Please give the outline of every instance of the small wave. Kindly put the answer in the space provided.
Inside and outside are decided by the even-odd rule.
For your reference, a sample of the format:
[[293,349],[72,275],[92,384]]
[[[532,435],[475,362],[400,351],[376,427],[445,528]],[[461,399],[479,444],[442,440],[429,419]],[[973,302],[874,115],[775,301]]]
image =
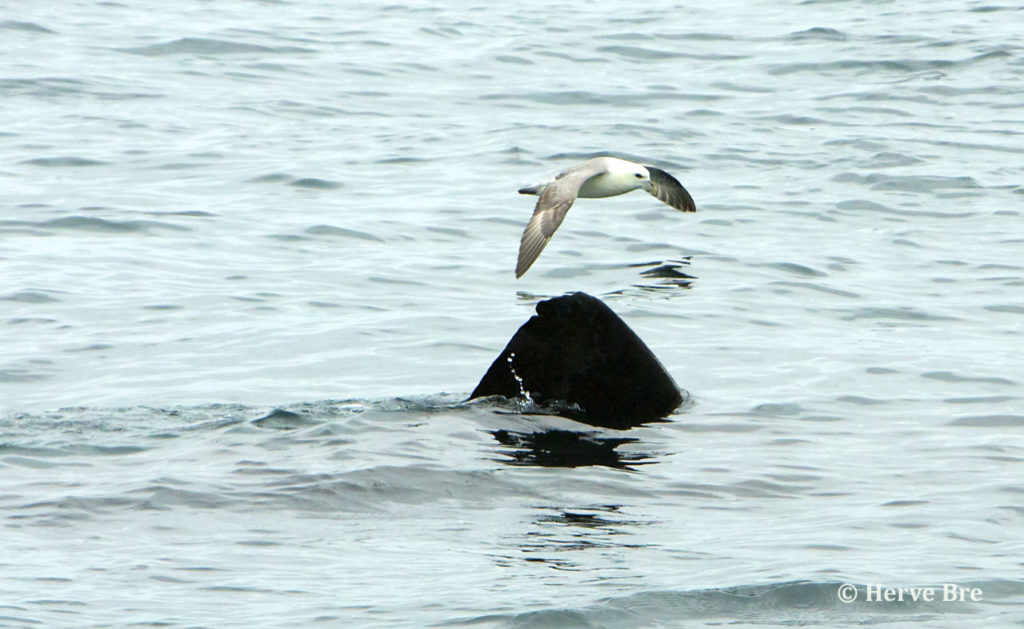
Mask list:
[[266,415],[253,421],[252,424],[263,428],[270,428],[280,430],[292,430],[321,424],[321,422],[301,413],[278,408]]
[[725,90],[746,93],[769,94],[775,91],[769,88],[752,85],[742,85],[727,81],[718,81],[711,83],[711,86]]
[[966,9],[970,12],[981,13],[986,13],[1002,11],[1021,11],[1020,7],[1012,4],[1008,6],[986,5]]
[[914,192],[932,192],[950,189],[979,190],[984,187],[973,178],[968,176],[954,176],[950,177],[917,175],[907,176],[888,175],[877,173],[866,175],[861,175],[854,173],[842,173],[833,177],[833,181],[844,183],[856,183],[867,185],[876,190],[892,190]]
[[984,309],[991,312],[995,312],[1015,314],[1024,315],[1024,306],[1009,304],[1003,304],[999,305],[995,305],[985,306]]
[[27,32],[46,34],[54,34],[56,32],[40,25],[30,22],[26,22],[11,20],[7,20],[3,21],[0,21],[0,29],[17,30]]
[[806,411],[805,409],[795,402],[790,403],[763,403],[752,408],[750,412],[754,415],[766,417],[795,417]]
[[429,160],[425,158],[410,156],[402,156],[400,157],[386,158],[375,161],[379,164],[404,164],[428,162]]
[[74,353],[98,351],[106,351],[114,348],[113,345],[106,343],[95,343],[86,346],[64,349],[64,353]]
[[327,225],[316,225],[306,229],[304,233],[312,235],[353,238],[361,240],[376,242],[384,242],[384,239],[370,233],[358,230]]
[[990,376],[967,376],[958,374],[948,371],[935,371],[921,374],[922,377],[935,380],[954,383],[965,383],[970,382],[1014,386],[1017,384],[1015,381],[1005,378]]
[[56,302],[61,300],[51,296],[45,292],[33,291],[24,291],[13,293],[0,297],[0,301],[8,301],[26,303],[43,303]]
[[297,187],[314,189],[329,190],[341,188],[342,184],[339,182],[316,178],[306,177],[292,181],[289,185]]
[[286,173],[271,173],[262,175],[246,180],[251,183],[277,183],[290,182],[294,180],[292,176]]
[[838,289],[827,286],[816,284],[810,282],[790,281],[775,281],[769,283],[770,286],[778,286],[799,288],[806,289],[835,296],[854,299],[860,298],[861,294],[855,292]]
[[110,165],[110,162],[85,158],[74,156],[63,156],[61,157],[35,158],[19,162],[23,164],[50,167],[88,167],[95,166]]
[[494,93],[481,96],[481,100],[521,101],[544,104],[565,105],[602,105],[614,107],[647,107],[652,100],[672,100],[705,102],[723,100],[725,96],[708,94],[673,92],[619,93],[603,93],[587,90],[564,90],[562,91],[506,93]]
[[844,41],[848,39],[847,35],[842,32],[835,29],[824,27],[814,27],[809,29],[791,33],[788,38],[794,41],[811,40]]
[[850,321],[861,319],[886,319],[900,322],[906,324],[912,322],[956,321],[955,317],[931,314],[912,307],[887,308],[883,307],[866,307],[847,311],[847,314],[841,316],[841,320]]
[[942,401],[945,403],[959,405],[982,404],[1000,404],[1014,401],[1018,398],[1006,395],[994,395],[990,396],[983,396],[965,397],[947,398]]
[[[829,123],[821,118],[817,118],[810,116],[798,116],[790,114],[780,114],[776,115],[759,116],[755,119],[766,121],[775,122],[786,125],[824,125]],[[839,124],[834,122],[831,124]]]
[[131,220],[119,221],[87,216],[69,216],[40,222],[20,221],[0,221],[0,226],[10,226],[27,227],[41,229],[61,229],[110,233],[147,233],[154,229],[161,229],[175,231],[192,231],[187,227],[159,221]]
[[985,427],[994,428],[1024,428],[1024,415],[997,414],[991,415],[961,417],[949,423],[950,426]]
[[715,42],[724,41],[735,41],[739,38],[734,34],[699,32],[691,32],[687,33],[679,33],[661,34],[657,37],[661,39],[691,41]]
[[311,177],[296,178],[289,174],[285,173],[269,173],[246,180],[250,183],[286,183],[291,186],[295,187],[312,189],[329,190],[339,189],[344,186],[341,182]]
[[888,400],[883,400],[861,396],[853,395],[842,395],[835,397],[836,401],[845,403],[854,404],[860,406],[874,406],[888,403]]
[[296,47],[274,47],[206,38],[186,37],[172,41],[140,47],[116,49],[122,52],[146,56],[162,56],[182,54],[209,55],[244,54],[252,53],[269,54],[296,53],[307,53],[312,51],[308,49]]
[[802,72],[811,72],[817,74],[852,72],[858,75],[881,72],[918,73],[935,73],[956,68],[967,67],[993,59],[1004,59],[1013,55],[1001,49],[958,60],[944,59],[904,59],[844,60],[828,62],[801,62],[769,65],[766,71],[770,74],[778,76]]
[[961,218],[972,216],[975,212],[943,212],[931,210],[908,210],[898,209],[874,202],[861,199],[855,200],[843,201],[836,203],[837,210],[850,211],[870,211],[904,217],[924,217],[948,219]]
[[776,263],[770,263],[762,264],[762,266],[779,270],[795,275],[806,277],[826,277],[827,273],[800,264],[789,262],[778,262]]
[[535,62],[532,61],[523,57],[511,55],[497,55],[493,58],[498,62],[520,65],[534,65]]
[[612,54],[627,59],[651,61],[683,58],[716,61],[743,59],[747,56],[739,55],[713,54],[698,54],[654,49],[645,47],[616,45],[617,46],[603,46],[596,48],[597,52]]

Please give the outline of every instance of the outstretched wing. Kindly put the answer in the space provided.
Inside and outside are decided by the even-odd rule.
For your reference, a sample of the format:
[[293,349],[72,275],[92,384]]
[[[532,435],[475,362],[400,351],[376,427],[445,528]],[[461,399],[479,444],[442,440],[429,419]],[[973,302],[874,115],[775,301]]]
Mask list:
[[531,266],[545,247],[573,204],[583,183],[592,177],[605,172],[605,169],[596,164],[592,160],[566,170],[541,191],[532,216],[522,235],[516,269],[516,278],[521,277]]
[[645,165],[650,174],[650,185],[645,187],[646,191],[677,210],[688,212],[696,211],[696,206],[691,196],[678,180],[668,173],[655,167]]

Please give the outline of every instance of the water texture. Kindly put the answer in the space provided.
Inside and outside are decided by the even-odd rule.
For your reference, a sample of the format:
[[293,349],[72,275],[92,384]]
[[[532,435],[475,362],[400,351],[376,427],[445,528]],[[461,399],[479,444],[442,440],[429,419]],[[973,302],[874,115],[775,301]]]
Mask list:
[[[0,624],[7,626],[671,627],[676,626],[1008,626],[1024,622],[1024,226],[1024,10],[1012,3],[727,2],[706,5],[594,3],[418,4],[270,2],[16,4],[0,7],[0,516]],[[600,297],[633,327],[692,398],[669,421],[627,431],[598,430],[514,404],[463,400],[538,300],[578,290]],[[699,210],[683,215],[642,193],[578,203],[528,275],[514,279],[515,251],[534,202],[516,189],[597,153],[655,164],[683,181]],[[982,591],[981,600],[867,601],[871,587],[932,587]],[[840,601],[841,585],[851,584],[857,601]]]

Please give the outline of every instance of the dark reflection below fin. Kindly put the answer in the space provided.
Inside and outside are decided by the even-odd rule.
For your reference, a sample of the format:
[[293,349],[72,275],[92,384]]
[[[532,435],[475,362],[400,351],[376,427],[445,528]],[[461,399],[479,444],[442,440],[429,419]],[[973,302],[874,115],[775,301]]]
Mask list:
[[652,463],[646,454],[623,454],[616,451],[619,446],[639,440],[635,438],[605,438],[593,436],[597,433],[588,433],[554,429],[541,432],[525,433],[500,430],[490,432],[498,442],[511,448],[502,452],[513,459],[508,463],[519,465],[533,465],[547,467],[566,467],[603,466],[629,470],[632,466]]

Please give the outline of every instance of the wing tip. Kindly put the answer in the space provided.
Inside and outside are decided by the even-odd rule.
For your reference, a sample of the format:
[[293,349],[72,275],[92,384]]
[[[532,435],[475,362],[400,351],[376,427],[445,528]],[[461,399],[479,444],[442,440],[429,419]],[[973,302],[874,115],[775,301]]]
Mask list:
[[697,208],[691,195],[681,182],[669,173],[657,167],[644,165],[652,175],[653,188],[647,191],[675,209],[684,212],[696,212]]
[[520,278],[528,271],[539,256],[539,251],[532,253],[525,250],[521,250],[517,263],[515,271],[516,279]]

